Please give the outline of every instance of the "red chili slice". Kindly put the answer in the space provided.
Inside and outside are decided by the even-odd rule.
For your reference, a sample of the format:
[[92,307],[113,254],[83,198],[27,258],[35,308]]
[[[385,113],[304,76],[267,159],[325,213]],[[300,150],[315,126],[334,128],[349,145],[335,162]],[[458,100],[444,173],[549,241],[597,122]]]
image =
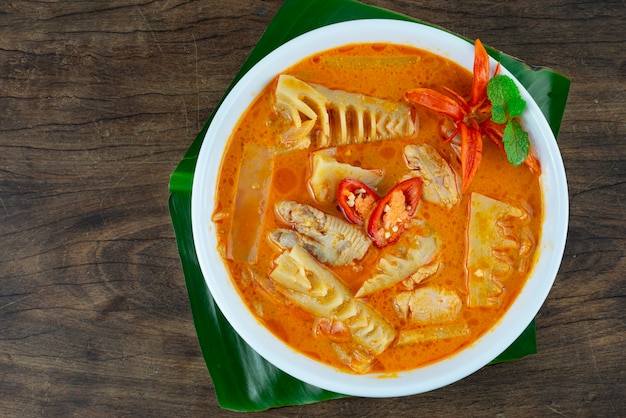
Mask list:
[[391,244],[397,241],[406,228],[406,224],[413,216],[416,212],[422,192],[423,182],[420,178],[416,177],[399,183],[395,186],[384,196],[377,203],[370,216],[367,227],[367,232],[377,248],[381,248]]
[[378,200],[380,199],[377,193],[364,183],[356,179],[350,178],[344,178],[338,185],[338,193],[337,198],[341,209],[347,220],[360,226],[363,225]]

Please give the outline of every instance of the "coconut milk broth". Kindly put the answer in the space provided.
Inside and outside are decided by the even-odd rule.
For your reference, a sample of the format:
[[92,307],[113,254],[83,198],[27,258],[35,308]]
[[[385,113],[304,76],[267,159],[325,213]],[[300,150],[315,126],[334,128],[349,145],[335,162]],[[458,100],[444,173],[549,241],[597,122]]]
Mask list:
[[[226,259],[226,250],[229,245],[237,178],[245,145],[253,142],[265,147],[274,147],[278,136],[284,129],[283,117],[273,110],[273,87],[272,83],[258,97],[241,119],[230,140],[222,162],[218,189],[216,195],[217,232],[220,251],[233,280],[249,308],[265,326],[286,343],[309,356],[341,369],[348,370],[336,357],[329,341],[313,333],[315,319],[309,314],[284,302],[267,291],[274,260],[280,252],[266,237],[270,231],[285,226],[275,217],[273,205],[280,200],[292,200],[312,205],[325,212],[343,218],[336,204],[320,204],[314,200],[307,186],[310,169],[309,157],[313,150],[304,150],[276,155],[267,207],[265,214],[249,213],[249,219],[254,223],[261,221],[261,238],[258,245],[257,262],[253,265]],[[444,85],[465,97],[469,96],[472,79],[471,73],[454,63],[428,52],[402,46],[383,44],[359,44],[327,51],[308,58],[284,72],[307,82],[319,83],[329,88],[365,94],[385,99],[402,101],[406,90],[418,87],[438,88]],[[418,213],[437,233],[442,240],[443,269],[428,281],[456,290],[463,299],[467,298],[465,261],[467,219],[470,193],[474,191],[525,207],[532,215],[530,229],[538,241],[542,217],[541,196],[538,178],[524,166],[513,167],[493,144],[485,140],[481,166],[461,202],[449,210],[422,200]],[[464,304],[461,315],[471,329],[470,336],[435,342],[388,348],[379,358],[372,371],[391,373],[416,368],[450,355],[474,341],[496,323],[518,294],[528,275],[527,271],[508,279],[500,308],[495,309],[469,308]],[[423,109],[416,109],[420,125],[417,137],[339,147],[336,157],[339,161],[368,168],[383,168],[385,176],[377,191],[382,196],[408,172],[403,154],[406,144],[425,143],[432,145],[460,172],[460,166],[450,146],[443,142],[440,128],[441,116]],[[356,292],[363,282],[374,274],[381,251],[372,246],[364,258],[356,264],[332,269],[352,291]],[[368,297],[367,301],[384,315],[398,329],[407,325],[395,315],[391,299],[402,289],[400,284]]]

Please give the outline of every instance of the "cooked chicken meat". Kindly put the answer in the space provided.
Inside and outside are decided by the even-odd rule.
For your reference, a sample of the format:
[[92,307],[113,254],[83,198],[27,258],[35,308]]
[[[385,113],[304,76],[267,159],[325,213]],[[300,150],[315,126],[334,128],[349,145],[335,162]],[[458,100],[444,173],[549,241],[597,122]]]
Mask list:
[[422,198],[427,201],[449,208],[457,204],[460,200],[459,180],[457,174],[450,165],[438,152],[435,148],[427,144],[409,145],[405,147],[404,154],[408,167],[412,170],[411,175],[420,177],[423,181],[423,187]]
[[306,241],[308,247],[315,247],[314,254],[319,255],[319,259],[332,265],[345,265],[362,258],[370,247],[371,243],[370,239],[363,233],[361,229],[337,217],[325,213],[311,206],[291,201],[281,201],[276,204],[275,210],[281,220],[295,229]]

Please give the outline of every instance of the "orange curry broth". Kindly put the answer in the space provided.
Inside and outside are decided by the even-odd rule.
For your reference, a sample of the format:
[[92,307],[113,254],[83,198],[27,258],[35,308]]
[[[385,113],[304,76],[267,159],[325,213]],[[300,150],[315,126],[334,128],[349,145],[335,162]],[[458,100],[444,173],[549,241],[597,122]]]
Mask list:
[[[371,371],[391,373],[415,368],[448,356],[470,344],[494,325],[519,293],[528,272],[509,278],[500,308],[466,308],[467,299],[465,262],[466,230],[470,193],[474,191],[530,209],[532,217],[530,227],[535,239],[539,240],[542,213],[539,181],[525,166],[513,167],[493,144],[484,140],[484,153],[480,168],[460,204],[448,210],[422,200],[417,214],[430,224],[442,240],[441,253],[444,267],[427,283],[440,284],[456,291],[464,301],[461,317],[472,330],[468,337],[397,347],[391,346],[381,355]],[[304,60],[285,72],[308,82],[315,82],[330,88],[366,94],[385,99],[402,101],[406,90],[418,87],[438,88],[443,85],[467,97],[471,86],[471,73],[454,63],[431,53],[398,45],[360,44],[327,51]],[[249,309],[277,336],[295,349],[332,366],[349,371],[337,358],[327,338],[314,335],[314,317],[298,308],[289,306],[270,294],[249,277],[247,264],[222,257]],[[366,168],[383,168],[386,176],[377,190],[382,196],[408,172],[403,155],[404,146],[411,143],[427,143],[435,147],[459,171],[460,167],[449,146],[442,141],[439,131],[441,117],[425,109],[418,109],[419,131],[416,138],[343,146],[338,149],[337,160]],[[215,213],[232,213],[244,144],[255,142],[266,147],[274,147],[281,128],[282,116],[272,111],[273,84],[263,91],[240,121],[230,141],[221,166]],[[274,204],[281,200],[293,200],[312,205],[330,214],[344,218],[336,205],[320,205],[314,201],[307,187],[310,172],[309,157],[312,149],[277,155],[267,209],[264,215],[255,271],[267,278],[280,251],[266,239],[269,232],[284,225],[277,220],[273,211]],[[372,245],[365,257],[355,266],[332,268],[354,293],[367,278],[374,274],[380,251]],[[397,328],[404,326],[395,313],[391,299],[404,288],[400,284],[366,298]],[[223,256],[230,241],[231,215],[218,220],[218,239]],[[363,62],[359,57],[388,57],[387,65],[374,66]],[[250,219],[259,219],[258,213],[249,213]]]

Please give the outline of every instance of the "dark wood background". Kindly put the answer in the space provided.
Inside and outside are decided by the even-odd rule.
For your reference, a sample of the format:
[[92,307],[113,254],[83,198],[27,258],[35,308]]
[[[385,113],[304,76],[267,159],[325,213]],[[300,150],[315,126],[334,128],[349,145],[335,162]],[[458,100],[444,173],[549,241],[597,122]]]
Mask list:
[[[0,2],[0,416],[237,416],[219,408],[197,341],[167,205],[169,176],[282,3],[276,0],[102,0],[80,1],[49,0]],[[625,349],[626,285],[626,4],[622,1],[529,0],[525,1],[367,0],[371,3],[437,24],[535,64],[549,66],[573,79],[559,141],[569,180],[570,226],[564,259],[554,287],[537,319],[539,353],[518,362],[487,367],[462,381],[431,393],[396,399],[342,399],[312,405],[269,410],[265,416],[387,416],[626,417]]]

